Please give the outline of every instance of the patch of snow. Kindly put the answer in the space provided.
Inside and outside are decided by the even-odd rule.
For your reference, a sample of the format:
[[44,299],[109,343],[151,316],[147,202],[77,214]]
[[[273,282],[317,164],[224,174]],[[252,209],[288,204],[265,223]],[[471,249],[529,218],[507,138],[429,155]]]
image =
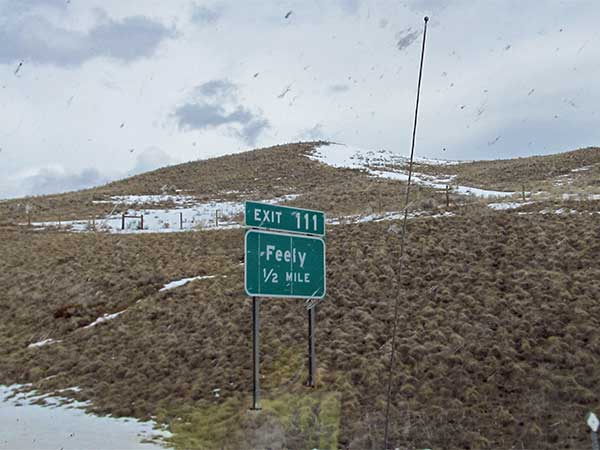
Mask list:
[[[17,393],[22,386],[16,385],[6,386],[0,385],[0,423],[4,425],[0,431],[0,448],[41,450],[54,449],[72,450],[79,449],[93,449],[118,450],[122,449],[141,450],[153,450],[164,449],[161,441],[171,436],[168,431],[156,429],[157,425],[154,421],[141,422],[133,418],[123,418],[101,417],[86,413],[83,408],[90,405],[89,402],[72,401],[66,398],[30,393]],[[42,398],[49,406],[44,406],[32,403]]]
[[[539,214],[545,215],[548,214],[555,214],[559,215],[566,214],[577,214],[578,212],[577,210],[571,209],[562,208],[554,209],[549,209],[547,208],[540,211],[539,210]],[[526,214],[524,213],[519,213],[522,214]]]
[[558,208],[560,209],[544,209],[540,211],[536,212],[518,212],[517,215],[524,215],[543,214],[541,215],[554,214],[562,215],[565,214],[573,214],[584,215],[586,214],[591,216],[593,215],[600,214],[600,211],[579,211],[572,209]]
[[61,393],[65,392],[69,392],[69,391],[73,392],[77,392],[77,393],[82,391],[83,390],[79,387],[77,386],[74,386],[70,387],[58,390],[58,392],[62,392]]
[[565,200],[585,201],[586,200],[600,200],[600,194],[596,194],[572,193],[574,194],[567,193],[563,193],[562,195],[562,199]]
[[62,341],[58,340],[59,341],[49,338],[48,338],[28,345],[28,348],[38,348],[43,346],[52,344],[57,343]]
[[[342,144],[332,143],[316,147],[313,151],[309,158],[326,164],[334,167],[343,168],[365,169],[368,166],[377,166],[400,165],[408,164],[410,160],[408,157],[400,155],[384,149],[378,150],[368,150]],[[418,163],[436,165],[453,165],[461,163],[465,161],[454,161],[426,158],[414,158],[414,162]]]
[[[33,226],[42,228],[53,227],[65,227],[70,231],[83,232],[97,230],[113,233],[127,234],[136,233],[166,233],[210,229],[225,229],[238,228],[242,225],[229,219],[244,212],[245,202],[215,201],[183,206],[170,209],[128,209],[124,215],[144,216],[144,228],[140,229],[141,219],[126,218],[124,231],[122,227],[122,215],[109,215],[94,222],[88,220],[56,221],[34,222]],[[292,200],[298,197],[297,193],[283,196],[264,201],[265,203],[276,204]],[[122,196],[127,197],[160,197],[158,196]],[[161,196],[165,197],[176,197],[174,196]]]
[[[445,190],[446,186],[450,186],[451,192],[463,195],[471,195],[484,198],[488,198],[512,196],[515,192],[489,190],[465,186],[451,184],[455,176],[448,176],[444,179],[436,178],[425,174],[413,173],[411,180],[416,184],[427,186],[436,189]],[[368,170],[369,174],[382,178],[404,181],[408,181],[408,174],[403,172],[397,172],[377,170]]]
[[[375,170],[370,168],[376,166],[387,167],[391,165],[406,165],[409,161],[406,157],[398,155],[386,150],[374,151],[365,150],[340,144],[331,144],[316,147],[309,158],[337,168],[346,168],[362,170],[376,177],[404,181],[408,181],[408,175],[407,171]],[[455,175],[445,175],[438,177],[413,172],[412,182],[437,189],[446,189],[446,185],[452,185]],[[515,192],[496,191],[464,186],[450,186],[453,192],[464,195],[471,195],[486,198],[513,196]],[[463,163],[461,161],[451,161],[437,160],[439,165],[447,165]],[[435,161],[426,158],[418,159],[414,162],[425,161]]]
[[125,204],[129,205],[138,204],[149,204],[165,202],[172,202],[178,205],[183,205],[197,202],[196,197],[188,195],[176,195],[155,194],[151,195],[131,195],[111,196],[109,200],[100,200],[94,201],[91,203],[101,204],[105,203],[116,204]]
[[456,186],[452,191],[464,195],[472,195],[478,197],[486,198],[503,197],[511,196],[516,194],[516,192],[487,190],[472,187],[462,186]]
[[579,211],[572,209],[560,208],[556,210],[555,209],[554,213],[559,215],[566,214],[575,214]]
[[[391,212],[377,213],[365,215],[359,215],[361,214],[353,215],[343,216],[326,220],[328,225],[349,224],[353,224],[369,222],[377,222],[402,219],[404,216],[403,210],[398,212]],[[450,212],[446,212],[437,214],[432,214],[425,211],[415,211],[409,213],[406,218],[411,219],[419,217],[432,218],[441,218],[454,216],[454,213]]]
[[472,160],[449,160],[434,158],[419,157],[415,157],[414,162],[419,164],[436,165],[444,165],[442,166],[455,165],[473,162]]
[[98,318],[93,322],[83,328],[85,329],[93,327],[101,323],[112,320],[122,314],[125,310],[111,314],[105,314],[102,316]]
[[[442,183],[442,180],[437,179],[434,177],[423,174],[413,173],[410,181],[419,184],[424,185],[438,189],[445,189],[447,185],[451,182],[454,176],[450,176],[444,180],[447,183]],[[394,171],[372,170],[367,171],[372,175],[381,178],[403,181],[408,181],[408,173]]]
[[534,202],[530,201],[528,202],[513,202],[495,203],[491,203],[487,205],[490,208],[496,210],[506,210],[520,208],[520,207],[534,203]]
[[197,280],[216,278],[216,275],[209,275],[207,276],[199,276],[187,278],[182,279],[173,281],[164,285],[159,291],[160,292],[172,289],[178,287],[182,286],[192,281]]
[[584,166],[579,168],[573,169],[572,168],[571,172],[580,172],[589,170],[594,166],[590,165],[588,166]]

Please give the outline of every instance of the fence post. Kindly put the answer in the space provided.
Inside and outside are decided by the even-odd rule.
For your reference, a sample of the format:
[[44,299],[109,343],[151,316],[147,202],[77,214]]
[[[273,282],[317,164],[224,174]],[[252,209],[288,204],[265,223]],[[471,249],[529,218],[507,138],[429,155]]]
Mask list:
[[144,227],[144,216],[142,213],[141,218],[141,228],[143,231]]
[[27,215],[28,225],[29,226],[31,226],[31,206],[28,202],[25,206],[25,210]]
[[122,214],[122,225],[121,229],[124,230],[125,228],[125,214]]
[[218,214],[219,210],[216,210],[215,213],[215,219],[216,227],[218,227]]
[[445,191],[446,199],[446,207],[448,208],[450,203],[449,194],[450,189],[449,185],[446,185]]
[[183,229],[183,220],[182,216],[183,216],[182,212],[179,213],[180,217],[180,229]]

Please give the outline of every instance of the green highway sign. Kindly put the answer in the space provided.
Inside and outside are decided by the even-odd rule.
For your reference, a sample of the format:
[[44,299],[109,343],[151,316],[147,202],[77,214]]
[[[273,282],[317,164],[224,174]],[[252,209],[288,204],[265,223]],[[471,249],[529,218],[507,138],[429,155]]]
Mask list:
[[324,298],[326,290],[325,253],[325,244],[322,238],[256,230],[247,230],[245,237],[245,291],[250,296],[313,298]]
[[288,207],[248,201],[245,204],[245,225],[249,227],[316,235],[321,236],[325,236],[325,216],[324,212],[305,209]]

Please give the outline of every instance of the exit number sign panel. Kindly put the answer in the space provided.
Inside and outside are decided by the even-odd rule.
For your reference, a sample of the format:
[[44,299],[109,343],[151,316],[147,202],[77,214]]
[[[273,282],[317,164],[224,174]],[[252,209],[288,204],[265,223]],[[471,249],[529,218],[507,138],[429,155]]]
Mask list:
[[247,230],[245,238],[245,290],[248,295],[255,296],[308,298],[324,298],[326,289],[325,258],[325,244],[323,240],[316,237],[252,230]]
[[325,236],[325,215],[323,212],[299,208],[295,208],[247,201],[245,204],[245,225],[254,228],[260,228],[315,235],[321,236]]

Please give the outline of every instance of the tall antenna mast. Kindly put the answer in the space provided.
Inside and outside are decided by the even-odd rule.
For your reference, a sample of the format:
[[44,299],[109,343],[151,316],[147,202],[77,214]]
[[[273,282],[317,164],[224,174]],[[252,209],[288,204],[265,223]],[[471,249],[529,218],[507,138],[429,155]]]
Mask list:
[[[406,190],[403,220],[401,232],[401,239],[399,263],[399,278],[402,274],[402,268],[404,251],[406,236],[406,228],[408,213],[409,196],[412,178],[412,174],[416,133],[417,125],[420,94],[423,66],[427,28],[429,17],[424,16],[424,30],[422,44],[418,82],[412,139],[408,178]],[[395,301],[393,325],[391,348],[387,389],[384,435],[384,450],[389,450],[389,424],[390,408],[392,393],[392,385],[395,362],[397,326],[398,319],[401,290],[399,282],[397,296]]]

